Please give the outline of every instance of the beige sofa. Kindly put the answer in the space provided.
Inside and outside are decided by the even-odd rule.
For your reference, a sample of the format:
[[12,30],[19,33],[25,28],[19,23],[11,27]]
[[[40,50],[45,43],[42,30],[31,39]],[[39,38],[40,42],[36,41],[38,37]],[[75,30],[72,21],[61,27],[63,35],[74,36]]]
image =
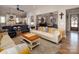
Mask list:
[[31,32],[36,34],[45,39],[56,43],[58,44],[62,39],[64,36],[60,30],[55,30],[52,32],[47,32],[39,30],[31,30]]
[[3,35],[3,39],[2,37],[0,47],[4,49],[10,48],[16,45],[13,40],[8,36],[10,35]]
[[[30,51],[28,45],[25,43],[20,44],[16,45],[14,41],[10,38],[8,34],[7,35],[3,35],[2,39],[1,37],[0,40],[0,49],[2,49],[2,51],[0,51],[0,54],[18,54],[18,53],[22,54],[26,54],[30,53]],[[0,36],[1,36],[1,35],[0,34]]]
[[27,43],[23,43],[21,44],[15,45],[15,46],[4,50],[0,52],[0,54],[30,54],[30,51],[27,45],[25,44]]

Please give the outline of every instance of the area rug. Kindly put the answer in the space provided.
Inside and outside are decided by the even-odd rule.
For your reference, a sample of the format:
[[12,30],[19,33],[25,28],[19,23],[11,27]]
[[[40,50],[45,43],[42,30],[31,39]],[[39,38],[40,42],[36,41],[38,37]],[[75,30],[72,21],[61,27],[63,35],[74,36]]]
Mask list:
[[[46,40],[42,38],[39,38],[39,40],[40,44],[34,48],[33,49],[31,52],[33,54],[57,54],[59,51],[60,44],[56,44],[52,42]],[[22,39],[24,39],[20,36],[17,37],[13,39],[17,45],[18,44],[23,43],[23,42],[25,43],[24,41],[22,42]],[[26,41],[27,45],[28,43]]]

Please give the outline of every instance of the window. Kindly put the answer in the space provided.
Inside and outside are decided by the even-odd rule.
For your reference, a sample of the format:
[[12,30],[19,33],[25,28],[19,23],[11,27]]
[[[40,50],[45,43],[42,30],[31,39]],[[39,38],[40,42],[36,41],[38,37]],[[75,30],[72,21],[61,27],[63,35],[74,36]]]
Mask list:
[[16,18],[16,23],[19,23],[19,18]]
[[0,22],[3,23],[5,23],[5,16],[1,16],[0,18]]

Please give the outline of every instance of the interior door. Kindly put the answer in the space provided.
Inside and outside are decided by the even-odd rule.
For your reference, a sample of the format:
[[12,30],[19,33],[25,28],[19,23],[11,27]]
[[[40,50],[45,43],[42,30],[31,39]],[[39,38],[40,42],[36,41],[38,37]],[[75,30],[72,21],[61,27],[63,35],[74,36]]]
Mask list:
[[78,17],[79,19],[78,14],[71,14],[70,17],[70,25],[71,29],[70,27],[71,31],[78,31],[78,21],[79,23],[78,19]]

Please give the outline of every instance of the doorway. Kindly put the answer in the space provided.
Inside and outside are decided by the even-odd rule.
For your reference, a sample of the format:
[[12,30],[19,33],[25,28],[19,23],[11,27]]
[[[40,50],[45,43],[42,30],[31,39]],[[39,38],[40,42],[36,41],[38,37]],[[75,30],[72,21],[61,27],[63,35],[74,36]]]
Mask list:
[[76,31],[79,32],[79,8],[73,8],[71,9],[67,9],[66,12],[66,32]]
[[78,22],[79,16],[79,14],[70,14],[70,31],[78,31],[78,27],[79,21]]

